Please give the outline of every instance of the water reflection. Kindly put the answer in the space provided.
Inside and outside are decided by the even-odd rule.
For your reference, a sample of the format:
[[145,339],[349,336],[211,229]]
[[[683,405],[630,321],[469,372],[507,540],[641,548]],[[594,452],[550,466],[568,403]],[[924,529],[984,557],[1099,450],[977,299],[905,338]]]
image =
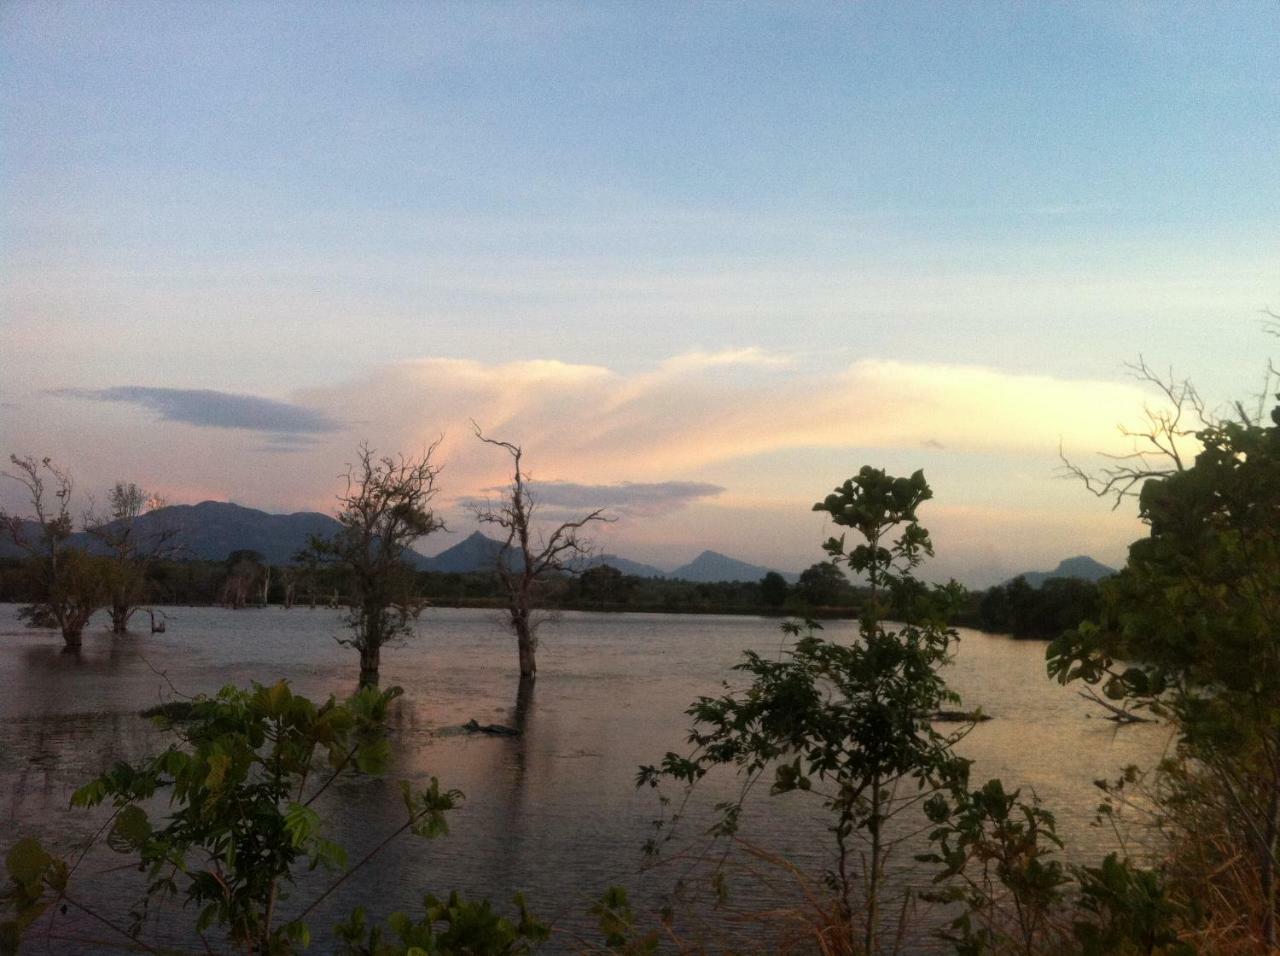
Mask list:
[[[408,837],[392,845],[374,866],[333,895],[315,921],[320,926],[364,901],[379,916],[396,909],[419,910],[422,892],[445,893],[454,888],[504,904],[521,888],[535,911],[581,929],[589,924],[589,902],[612,883],[629,884],[639,905],[655,905],[670,888],[670,870],[639,880],[640,850],[657,809],[651,792],[634,790],[635,767],[683,749],[689,725],[683,710],[699,695],[716,693],[745,646],[775,655],[779,642],[776,622],[754,618],[568,614],[544,634],[538,682],[519,682],[507,633],[490,613],[435,608],[422,617],[418,639],[384,653],[383,683],[406,689],[390,715],[397,757],[387,779],[353,779],[334,786],[320,801],[329,832],[356,860],[405,820],[397,779],[424,786],[432,776],[466,794],[465,804],[450,816],[451,835],[430,843]],[[0,785],[7,832],[36,835],[63,847],[93,832],[95,817],[67,811],[71,790],[118,759],[133,759],[164,746],[164,737],[137,711],[180,694],[211,693],[224,685],[288,678],[298,693],[321,698],[355,689],[356,656],[332,640],[343,631],[338,613],[175,608],[166,634],[114,638],[100,629],[87,634],[79,655],[64,655],[58,636],[19,627],[13,607],[0,605]],[[1058,815],[1062,834],[1086,859],[1109,847],[1109,836],[1089,827],[1096,801],[1091,781],[1158,754],[1168,737],[1162,726],[1117,729],[1044,675],[1043,646],[965,631],[949,679],[970,707],[980,706],[997,718],[974,729],[960,749],[975,761],[975,780],[996,776],[1035,790]],[[753,840],[820,871],[829,840],[811,802],[764,799],[745,821]],[[473,718],[482,724],[507,722],[521,732],[516,738],[448,733]],[[307,874],[292,893],[299,906],[335,877]],[[88,890],[106,901],[132,901],[116,881],[102,879]],[[701,796],[708,805],[733,789],[710,781]],[[852,635],[852,626],[833,621],[825,634],[838,639]]]

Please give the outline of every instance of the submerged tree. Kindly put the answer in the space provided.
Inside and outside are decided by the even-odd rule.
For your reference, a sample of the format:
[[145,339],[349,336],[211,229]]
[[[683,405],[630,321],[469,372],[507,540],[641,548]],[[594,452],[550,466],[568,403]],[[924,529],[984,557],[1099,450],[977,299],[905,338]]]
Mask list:
[[377,456],[366,444],[359,447],[356,463],[348,468],[345,491],[338,496],[339,508],[336,517],[342,529],[329,539],[312,538],[308,550],[319,561],[334,564],[346,573],[348,593],[348,623],[353,635],[339,641],[360,652],[360,686],[378,685],[381,649],[389,642],[409,636],[426,601],[416,593],[413,568],[407,562],[413,543],[445,526],[431,509],[440,468],[432,461],[438,440],[419,457]]
[[46,622],[58,627],[68,648],[78,648],[82,642],[82,632],[92,615],[108,601],[108,592],[102,560],[71,544],[73,530],[72,505],[73,483],[69,474],[46,457],[41,460],[10,455],[12,470],[0,474],[24,486],[34,515],[31,521],[0,510],[0,526],[9,538],[28,555],[27,567],[37,602],[22,612],[29,623]]
[[517,639],[521,680],[536,677],[537,614],[541,589],[554,577],[572,570],[575,563],[590,553],[591,545],[579,536],[581,529],[594,522],[614,521],[603,509],[593,510],[579,519],[561,523],[546,534],[540,533],[536,525],[537,501],[522,463],[522,448],[518,445],[484,436],[479,426],[473,423],[476,436],[483,443],[503,449],[511,457],[513,475],[502,501],[498,505],[486,504],[473,509],[479,523],[497,525],[505,534],[497,560],[497,572],[505,593],[509,626]]
[[154,563],[173,554],[179,529],[169,525],[150,526],[140,519],[165,507],[164,500],[132,483],[119,482],[108,492],[108,508],[106,514],[90,514],[86,519],[86,531],[108,551],[108,605],[113,633],[120,634],[127,632],[129,620],[147,598],[148,574]]

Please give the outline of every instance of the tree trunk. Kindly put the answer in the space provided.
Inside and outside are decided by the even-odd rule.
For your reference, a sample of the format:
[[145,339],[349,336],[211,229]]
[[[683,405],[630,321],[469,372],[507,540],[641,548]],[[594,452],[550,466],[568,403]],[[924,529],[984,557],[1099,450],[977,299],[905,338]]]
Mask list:
[[360,673],[359,684],[360,688],[371,687],[377,687],[379,683],[380,653],[380,645],[362,646],[360,650]]
[[82,627],[69,624],[60,629],[64,639],[64,643],[67,648],[79,649],[82,644]]
[[131,615],[131,609],[127,604],[113,603],[110,609],[110,616],[113,634],[120,635],[126,633],[128,628],[128,621]]
[[512,620],[512,625],[517,637],[521,680],[536,678],[536,661],[535,656],[536,642],[527,615],[515,614]]
[[534,689],[534,679],[522,677],[519,682],[515,709],[513,715],[513,726],[523,735],[526,730],[530,711],[532,706]]

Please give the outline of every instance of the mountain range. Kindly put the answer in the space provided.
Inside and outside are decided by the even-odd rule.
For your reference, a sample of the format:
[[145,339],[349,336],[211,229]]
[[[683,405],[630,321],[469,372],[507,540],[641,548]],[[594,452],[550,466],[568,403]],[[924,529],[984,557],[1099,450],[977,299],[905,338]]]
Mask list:
[[[177,529],[175,558],[222,561],[234,550],[254,550],[272,564],[288,564],[312,536],[331,537],[342,527],[333,517],[317,512],[274,514],[228,502],[205,501],[194,505],[171,505],[138,517],[136,532],[142,542],[162,530]],[[582,568],[607,564],[626,574],[643,577],[679,578],[696,582],[759,581],[769,570],[711,551],[705,551],[694,560],[671,571],[611,554],[593,555],[580,564]],[[444,572],[466,572],[492,569],[502,548],[501,543],[477,531],[431,558],[414,552],[411,561],[421,570]],[[72,535],[72,543],[93,553],[103,551],[100,541],[84,531]],[[6,538],[0,538],[0,557],[20,557],[24,553]],[[38,531],[33,522],[27,524],[29,534]],[[797,575],[783,575],[793,582]]]

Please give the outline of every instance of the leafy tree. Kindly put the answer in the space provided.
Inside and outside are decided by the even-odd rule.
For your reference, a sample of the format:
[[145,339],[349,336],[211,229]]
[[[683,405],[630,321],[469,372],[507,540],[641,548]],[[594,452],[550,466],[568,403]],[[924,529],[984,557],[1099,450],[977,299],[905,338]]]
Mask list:
[[[965,764],[952,755],[949,739],[935,731],[929,719],[942,703],[954,700],[938,672],[957,636],[944,622],[959,595],[957,586],[927,587],[912,572],[933,549],[926,531],[917,521],[916,510],[932,494],[921,472],[898,479],[866,466],[815,507],[858,534],[858,543],[847,551],[844,537],[827,540],[824,550],[870,582],[872,592],[861,617],[858,640],[848,646],[819,637],[817,625],[783,624],[798,640],[776,660],[749,651],[736,669],[752,679],[747,690],[699,699],[688,711],[696,723],[689,737],[696,749],[687,757],[669,752],[659,765],[640,768],[638,784],[656,786],[666,777],[691,787],[716,766],[729,765],[745,778],[738,799],[721,805],[716,833],[734,833],[744,800],[756,780],[771,772],[771,794],[800,793],[815,795],[830,815],[837,856],[829,877],[846,923],[860,919],[862,948],[868,955],[881,951],[884,922],[882,899],[886,862],[897,844],[886,827],[932,791],[956,785],[965,776]],[[860,907],[854,908],[857,862],[862,861]],[[890,618],[903,623],[891,629],[885,622]]]
[[760,582],[761,599],[767,607],[780,607],[785,604],[790,589],[785,579],[781,574],[775,571],[768,571]]
[[165,506],[164,500],[132,483],[117,482],[109,492],[106,514],[88,516],[85,530],[101,543],[108,553],[109,563],[108,587],[109,593],[108,607],[113,633],[122,634],[127,631],[129,620],[148,596],[148,574],[155,562],[173,554],[179,528],[163,525],[145,531],[140,520],[143,516],[161,509]]
[[840,598],[851,590],[848,580],[837,564],[829,560],[816,563],[802,571],[795,589],[797,595],[810,607],[828,607],[836,604]]
[[977,623],[985,630],[1009,633],[1021,637],[1054,637],[1096,615],[1101,607],[1097,583],[1071,578],[1051,578],[1038,588],[1033,588],[1022,575],[1005,584],[992,587],[982,595],[977,608]]
[[636,580],[623,575],[621,571],[607,564],[603,564],[583,569],[578,578],[578,590],[584,600],[599,605],[626,603]]
[[512,443],[485,437],[478,425],[472,424],[480,442],[505,450],[512,460],[512,478],[501,503],[475,506],[474,511],[479,523],[497,525],[505,534],[495,566],[505,594],[509,626],[517,639],[520,674],[522,681],[536,677],[537,613],[542,595],[549,582],[571,570],[576,562],[590,553],[591,545],[579,536],[582,529],[591,523],[613,521],[602,509],[595,509],[579,519],[563,522],[544,534],[537,532],[538,503],[523,467],[521,446]]
[[33,624],[46,623],[58,627],[67,648],[80,648],[84,628],[92,615],[108,601],[107,575],[103,561],[72,545],[70,539],[74,529],[72,514],[73,483],[70,475],[47,458],[37,461],[32,457],[21,458],[12,454],[9,459],[14,470],[0,473],[25,487],[34,515],[32,522],[0,510],[0,527],[13,542],[28,554],[27,569],[36,604],[22,611],[24,618]]
[[414,571],[407,561],[412,545],[421,538],[445,527],[431,509],[440,468],[431,461],[439,442],[433,444],[418,458],[378,456],[366,445],[360,445],[356,463],[348,468],[345,491],[338,496],[339,508],[336,517],[342,528],[331,539],[312,538],[308,549],[318,561],[337,565],[347,573],[349,593],[347,621],[353,636],[340,642],[360,652],[360,686],[377,686],[382,648],[391,641],[409,636],[426,601],[416,593]]
[[[1101,616],[1053,642],[1048,652],[1049,672],[1063,682],[1078,680],[1101,685],[1106,696],[1169,716],[1179,731],[1179,752],[1159,769],[1166,831],[1180,824],[1188,842],[1212,820],[1223,837],[1208,858],[1199,858],[1189,879],[1204,881],[1214,872],[1213,893],[1229,895],[1232,907],[1252,915],[1254,936],[1269,951],[1277,946],[1277,879],[1280,844],[1280,620],[1280,406],[1268,424],[1249,418],[1208,423],[1194,433],[1202,449],[1190,464],[1181,454],[1140,477],[1139,512],[1150,534],[1132,544],[1124,570],[1103,584]],[[1231,893],[1227,885],[1253,887],[1252,893]]]

